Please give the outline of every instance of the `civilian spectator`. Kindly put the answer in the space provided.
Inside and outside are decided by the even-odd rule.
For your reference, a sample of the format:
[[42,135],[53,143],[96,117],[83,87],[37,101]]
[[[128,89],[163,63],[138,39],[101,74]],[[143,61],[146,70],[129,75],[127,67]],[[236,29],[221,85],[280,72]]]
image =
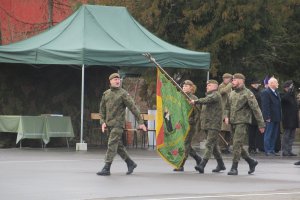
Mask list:
[[275,147],[276,141],[280,131],[281,113],[281,100],[279,95],[277,91],[278,87],[278,82],[276,78],[273,77],[269,79],[268,84],[268,88],[264,90],[261,94],[262,106],[262,111],[264,119],[266,123],[266,129],[264,133],[264,148],[266,156],[270,156],[279,155],[275,153]]
[[281,96],[282,116],[282,123],[284,131],[284,133],[282,139],[282,156],[295,156],[297,155],[292,152],[292,147],[295,137],[296,128],[298,128],[298,107],[296,97],[294,91],[294,85],[292,80],[288,80],[283,84],[283,88],[284,92]]

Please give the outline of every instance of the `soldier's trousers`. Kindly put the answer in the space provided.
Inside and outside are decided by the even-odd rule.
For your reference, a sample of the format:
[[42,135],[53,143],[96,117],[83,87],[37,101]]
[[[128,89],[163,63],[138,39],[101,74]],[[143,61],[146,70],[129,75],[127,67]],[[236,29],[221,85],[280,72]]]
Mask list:
[[244,142],[246,138],[248,131],[248,124],[234,124],[232,125],[233,141],[233,162],[239,162],[240,158],[241,157],[245,159],[249,157],[249,153],[243,148]]
[[187,159],[189,154],[190,155],[192,156],[192,157],[196,155],[197,154],[195,150],[193,149],[191,144],[192,142],[193,136],[194,138],[195,132],[196,131],[194,127],[195,126],[190,126],[190,131],[188,133],[184,142],[185,150],[185,159]]
[[122,140],[123,128],[113,128],[113,127],[108,129],[109,132],[108,145],[107,151],[105,157],[105,162],[113,163],[112,162],[113,160],[117,153],[118,153],[123,160],[125,160],[130,157],[129,156],[124,145],[123,144]]
[[218,142],[219,132],[218,130],[205,130],[205,132],[207,135],[207,140],[205,146],[205,152],[203,158],[209,160],[212,154],[213,154],[215,159],[222,159]]

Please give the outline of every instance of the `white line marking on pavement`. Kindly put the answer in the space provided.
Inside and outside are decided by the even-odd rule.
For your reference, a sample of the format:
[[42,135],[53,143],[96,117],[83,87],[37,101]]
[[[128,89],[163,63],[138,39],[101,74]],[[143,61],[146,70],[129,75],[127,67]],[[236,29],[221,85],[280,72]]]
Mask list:
[[219,195],[201,196],[189,196],[183,197],[185,196],[179,197],[162,198],[158,198],[152,199],[154,198],[148,199],[144,199],[147,200],[170,200],[187,199],[197,199],[214,198],[218,198],[235,197],[241,197],[258,196],[267,196],[284,195],[289,195],[300,194],[300,192],[291,192],[289,193],[268,193],[260,194],[262,193],[254,194],[241,194],[223,195]]
[[[88,161],[101,161],[104,159],[79,159],[77,160],[12,160],[0,161],[0,164],[19,163],[35,163],[42,162],[40,163],[47,162],[71,162]],[[134,158],[137,160],[158,160],[161,158]],[[115,159],[116,161],[120,161],[122,159]]]
[[34,160],[18,161],[0,161],[0,164],[13,163],[37,163],[42,162],[40,163],[49,162],[71,162],[86,161],[99,161],[99,159],[84,159],[80,160]]

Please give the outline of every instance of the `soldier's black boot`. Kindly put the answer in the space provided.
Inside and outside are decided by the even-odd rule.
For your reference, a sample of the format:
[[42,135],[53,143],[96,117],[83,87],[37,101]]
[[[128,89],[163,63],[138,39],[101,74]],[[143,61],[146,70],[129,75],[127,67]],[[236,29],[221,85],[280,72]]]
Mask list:
[[110,171],[111,163],[107,163],[109,162],[105,163],[105,165],[102,170],[96,173],[97,175],[104,176],[109,176],[110,175]]
[[128,158],[124,161],[127,163],[128,171],[125,173],[128,175],[133,173],[133,171],[137,166],[137,164],[129,158]]
[[173,171],[178,172],[183,172],[184,171],[184,167],[182,166],[178,167],[180,168],[174,168]]
[[196,153],[190,156],[193,157],[195,159],[196,163],[196,165],[200,165],[200,164],[202,160],[202,158]]
[[180,172],[184,171],[184,165],[186,161],[186,160],[185,158],[179,168],[176,168],[172,170],[176,172]]
[[246,160],[246,161],[249,165],[249,169],[248,174],[252,174],[255,170],[256,165],[257,167],[258,161],[253,159],[249,157],[244,159]]
[[219,172],[223,170],[226,170],[226,168],[222,159],[217,159],[217,163],[218,163],[216,168],[211,171],[213,172]]
[[200,172],[198,173],[204,173],[204,169],[208,161],[208,159],[202,159],[201,163],[194,168],[198,171]]
[[228,175],[238,175],[238,169],[237,171],[238,163],[239,162],[233,162],[232,165],[231,169],[228,173]]

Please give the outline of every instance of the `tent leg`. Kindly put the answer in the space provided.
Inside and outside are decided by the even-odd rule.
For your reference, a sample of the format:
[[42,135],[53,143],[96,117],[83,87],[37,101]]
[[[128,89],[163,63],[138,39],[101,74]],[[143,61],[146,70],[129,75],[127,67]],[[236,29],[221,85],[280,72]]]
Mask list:
[[207,81],[210,79],[209,72],[208,70],[207,73]]
[[81,95],[81,120],[80,137],[80,143],[76,143],[76,150],[87,150],[87,145],[88,144],[84,143],[83,138],[83,123],[84,101],[84,75],[85,69],[84,69],[85,67],[83,63],[82,68],[82,78]]

